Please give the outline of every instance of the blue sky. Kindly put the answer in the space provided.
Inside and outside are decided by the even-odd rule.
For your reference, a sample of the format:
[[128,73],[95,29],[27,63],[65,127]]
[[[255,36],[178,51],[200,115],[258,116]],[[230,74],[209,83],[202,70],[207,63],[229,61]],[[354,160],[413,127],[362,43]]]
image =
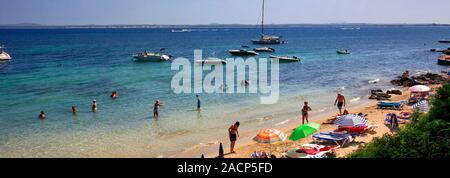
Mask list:
[[[0,24],[31,23],[36,23],[50,25],[60,25],[109,24],[208,24],[212,23],[231,24],[257,24],[260,12],[261,0],[0,0]],[[266,0],[267,23],[286,24],[317,23],[340,23],[344,22],[351,23],[445,23],[450,24],[450,0]]]

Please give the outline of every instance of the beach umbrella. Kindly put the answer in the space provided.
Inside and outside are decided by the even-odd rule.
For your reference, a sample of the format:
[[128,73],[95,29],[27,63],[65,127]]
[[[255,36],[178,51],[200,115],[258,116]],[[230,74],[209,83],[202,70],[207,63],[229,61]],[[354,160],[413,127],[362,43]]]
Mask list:
[[428,101],[424,100],[421,101],[413,105],[412,108],[415,109],[419,110],[421,112],[425,113],[429,111],[430,109]]
[[299,140],[300,139],[305,138],[310,135],[316,132],[320,128],[320,124],[316,123],[309,123],[307,124],[301,125],[295,129],[293,133],[291,135],[289,139],[293,141]]
[[349,114],[350,115],[346,115],[338,117],[334,124],[340,126],[367,126],[368,124],[367,120],[366,119],[362,117],[357,115]]
[[286,140],[287,136],[285,134],[278,130],[274,129],[264,129],[266,130],[262,130],[252,139],[256,141],[256,142],[270,144],[268,143],[273,143]]
[[423,85],[416,85],[414,86],[409,88],[409,91],[414,92],[428,92],[430,91],[430,87]]

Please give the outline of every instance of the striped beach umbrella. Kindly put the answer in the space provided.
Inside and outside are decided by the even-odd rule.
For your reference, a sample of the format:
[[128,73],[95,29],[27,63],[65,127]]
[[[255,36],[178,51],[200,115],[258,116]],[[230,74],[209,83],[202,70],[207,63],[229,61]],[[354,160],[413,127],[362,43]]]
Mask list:
[[415,109],[419,110],[421,112],[425,113],[429,111],[430,109],[428,102],[429,101],[423,100],[413,105],[412,108]]
[[278,130],[274,129],[264,129],[266,130],[261,130],[254,138],[254,139],[256,142],[268,144],[277,142],[286,140],[287,136],[285,134]]
[[364,118],[360,116],[351,114],[347,115],[341,116],[334,122],[335,125],[342,126],[366,126],[368,125],[368,121]]
[[428,92],[430,91],[430,87],[423,85],[416,85],[414,86],[409,88],[409,91],[414,92]]

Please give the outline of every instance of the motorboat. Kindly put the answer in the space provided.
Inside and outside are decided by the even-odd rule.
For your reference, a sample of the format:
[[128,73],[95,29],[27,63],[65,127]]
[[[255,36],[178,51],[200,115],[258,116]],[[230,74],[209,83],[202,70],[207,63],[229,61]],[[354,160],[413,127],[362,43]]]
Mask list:
[[6,48],[4,46],[0,45],[0,61],[7,61],[11,60],[11,56],[5,51]]
[[450,55],[443,55],[439,57],[438,60],[438,64],[441,65],[450,65]]
[[347,49],[344,49],[336,51],[338,55],[339,54],[346,54],[344,55],[349,54],[351,53],[347,50]]
[[444,39],[442,40],[437,41],[440,43],[450,43],[450,39]]
[[172,57],[171,55],[167,54],[164,52],[164,48],[163,48],[158,52],[150,52],[144,51],[144,52],[133,55],[134,61],[137,62],[156,62],[165,61],[169,61]]
[[275,52],[275,49],[270,47],[261,47],[259,48],[254,48],[254,51],[259,52]]
[[212,65],[221,64],[225,65],[227,62],[228,61],[216,58],[209,58],[201,60],[196,60],[195,63],[203,65]]
[[300,62],[301,60],[302,59],[296,56],[288,57],[290,56],[275,56],[271,55],[270,58],[273,59],[277,59],[281,62]]
[[251,40],[253,44],[265,45],[266,44],[283,44],[287,42],[283,41],[281,36],[269,35],[265,34],[264,31],[264,24],[265,6],[265,0],[263,0],[262,5],[262,13],[261,30],[261,35],[259,39],[255,39]]
[[229,50],[228,52],[233,55],[240,56],[253,56],[258,55],[258,53],[254,51],[242,49],[238,49],[240,50]]

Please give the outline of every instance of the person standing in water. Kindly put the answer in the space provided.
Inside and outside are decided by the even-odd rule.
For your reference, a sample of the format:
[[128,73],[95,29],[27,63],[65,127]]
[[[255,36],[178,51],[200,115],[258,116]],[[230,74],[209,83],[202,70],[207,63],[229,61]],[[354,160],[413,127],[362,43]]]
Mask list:
[[44,111],[41,111],[39,115],[39,119],[43,120],[46,119],[46,113],[45,115]]
[[96,113],[97,111],[97,103],[95,98],[93,101],[92,108],[92,112]]
[[159,109],[162,105],[163,107],[163,103],[162,103],[158,100],[157,99],[154,105],[154,109],[153,116],[155,118],[159,118]]
[[336,104],[339,110],[339,115],[342,115],[342,108],[346,106],[346,100],[344,96],[338,93],[337,96],[337,97],[334,104],[336,107]]
[[200,96],[198,95],[196,95],[197,99],[197,110],[200,111],[201,109],[201,103]]
[[239,121],[229,127],[228,132],[229,130],[229,138],[231,143],[230,144],[230,153],[235,153],[234,149],[235,145],[236,142],[238,137],[239,137],[239,134],[238,129],[240,125]]
[[308,124],[309,123],[308,116],[308,111],[309,111],[313,110],[309,107],[307,100],[305,103],[304,101],[304,105],[301,111],[302,113],[302,124],[306,123],[305,122],[305,118]]

